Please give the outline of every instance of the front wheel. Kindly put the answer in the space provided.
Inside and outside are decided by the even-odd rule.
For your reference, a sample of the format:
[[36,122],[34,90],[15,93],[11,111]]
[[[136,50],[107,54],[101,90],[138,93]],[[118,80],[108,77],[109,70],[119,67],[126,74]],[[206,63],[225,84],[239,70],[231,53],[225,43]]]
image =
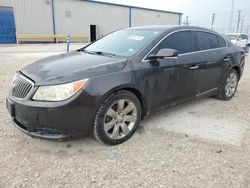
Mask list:
[[227,76],[220,91],[216,96],[216,98],[218,98],[224,100],[230,100],[235,94],[237,89],[239,78],[238,72],[234,69],[232,69]]
[[140,102],[136,96],[132,93],[126,90],[122,90],[112,94],[108,97],[104,101],[99,108],[95,118],[93,130],[93,137],[100,142],[107,144],[114,145],[122,143],[126,141],[133,135],[140,120],[141,114],[141,107]]

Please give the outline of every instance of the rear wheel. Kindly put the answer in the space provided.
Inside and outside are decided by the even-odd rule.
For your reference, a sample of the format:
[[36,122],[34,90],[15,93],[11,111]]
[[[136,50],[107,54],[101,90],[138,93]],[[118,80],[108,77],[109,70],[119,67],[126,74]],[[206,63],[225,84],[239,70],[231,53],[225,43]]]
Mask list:
[[101,105],[96,115],[94,123],[93,132],[93,136],[99,141],[106,144],[114,145],[122,143],[127,140],[133,135],[140,120],[141,114],[141,107],[140,103],[138,99],[134,94],[126,90],[122,90],[117,92],[110,95]]
[[218,98],[224,100],[230,100],[235,94],[237,89],[239,78],[238,72],[234,69],[232,69],[227,76],[220,91],[216,96],[216,98]]

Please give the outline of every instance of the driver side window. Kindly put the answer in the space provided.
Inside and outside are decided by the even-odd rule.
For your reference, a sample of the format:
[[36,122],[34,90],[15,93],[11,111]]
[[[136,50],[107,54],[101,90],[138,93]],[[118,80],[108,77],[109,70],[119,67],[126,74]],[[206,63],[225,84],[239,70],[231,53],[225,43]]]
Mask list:
[[173,49],[177,50],[179,54],[187,53],[196,51],[195,50],[195,46],[193,38],[193,32],[191,31],[180,31],[170,35],[166,38],[153,50],[151,54],[157,54],[160,49],[167,48]]

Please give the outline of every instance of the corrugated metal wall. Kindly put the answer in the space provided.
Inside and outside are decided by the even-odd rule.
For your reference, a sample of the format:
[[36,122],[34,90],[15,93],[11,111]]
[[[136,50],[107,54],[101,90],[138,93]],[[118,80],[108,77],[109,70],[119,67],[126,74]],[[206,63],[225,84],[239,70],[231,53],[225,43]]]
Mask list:
[[131,24],[132,26],[155,25],[178,25],[179,23],[179,15],[164,12],[147,10],[132,8],[131,11]]
[[0,6],[14,7],[13,6],[12,0],[1,0],[0,2]]
[[52,34],[53,30],[52,19],[52,15],[51,2],[47,3],[46,2],[48,1],[44,0],[1,0],[0,2],[0,6],[9,6],[14,8],[14,14],[15,18],[16,28],[18,34]]
[[55,12],[56,30],[58,34],[83,34],[89,36],[90,31],[90,24],[97,25],[98,36],[105,35],[115,30],[128,27],[128,11],[126,7],[110,6],[110,5],[87,2],[76,0],[56,0],[55,3]]
[[49,2],[47,5],[45,0],[15,0],[14,2],[13,0],[15,18],[16,22],[16,26],[17,34],[53,34],[52,13],[51,5]]
[[[89,37],[89,28],[91,24],[97,25],[97,36],[102,36],[119,29],[129,27],[130,17],[130,8],[125,6],[118,6],[100,3],[78,0],[54,0],[55,30],[57,34],[80,34]],[[14,8],[14,12],[17,34],[21,35],[24,34],[53,34],[52,0],[0,0],[0,6],[9,6]],[[146,25],[168,24],[172,24],[176,25],[179,24],[180,14],[176,13],[172,13],[135,8],[131,8],[131,26]]]

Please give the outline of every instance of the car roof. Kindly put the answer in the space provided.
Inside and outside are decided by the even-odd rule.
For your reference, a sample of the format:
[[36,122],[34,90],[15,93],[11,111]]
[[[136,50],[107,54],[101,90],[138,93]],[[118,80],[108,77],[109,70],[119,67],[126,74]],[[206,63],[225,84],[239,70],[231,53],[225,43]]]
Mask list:
[[218,33],[210,29],[202,27],[196,26],[188,26],[172,25],[149,25],[147,26],[139,26],[128,28],[129,29],[134,29],[151,30],[156,30],[168,32],[172,32],[176,30],[186,30],[184,29],[191,30],[196,30],[208,32],[221,35],[221,34]]

